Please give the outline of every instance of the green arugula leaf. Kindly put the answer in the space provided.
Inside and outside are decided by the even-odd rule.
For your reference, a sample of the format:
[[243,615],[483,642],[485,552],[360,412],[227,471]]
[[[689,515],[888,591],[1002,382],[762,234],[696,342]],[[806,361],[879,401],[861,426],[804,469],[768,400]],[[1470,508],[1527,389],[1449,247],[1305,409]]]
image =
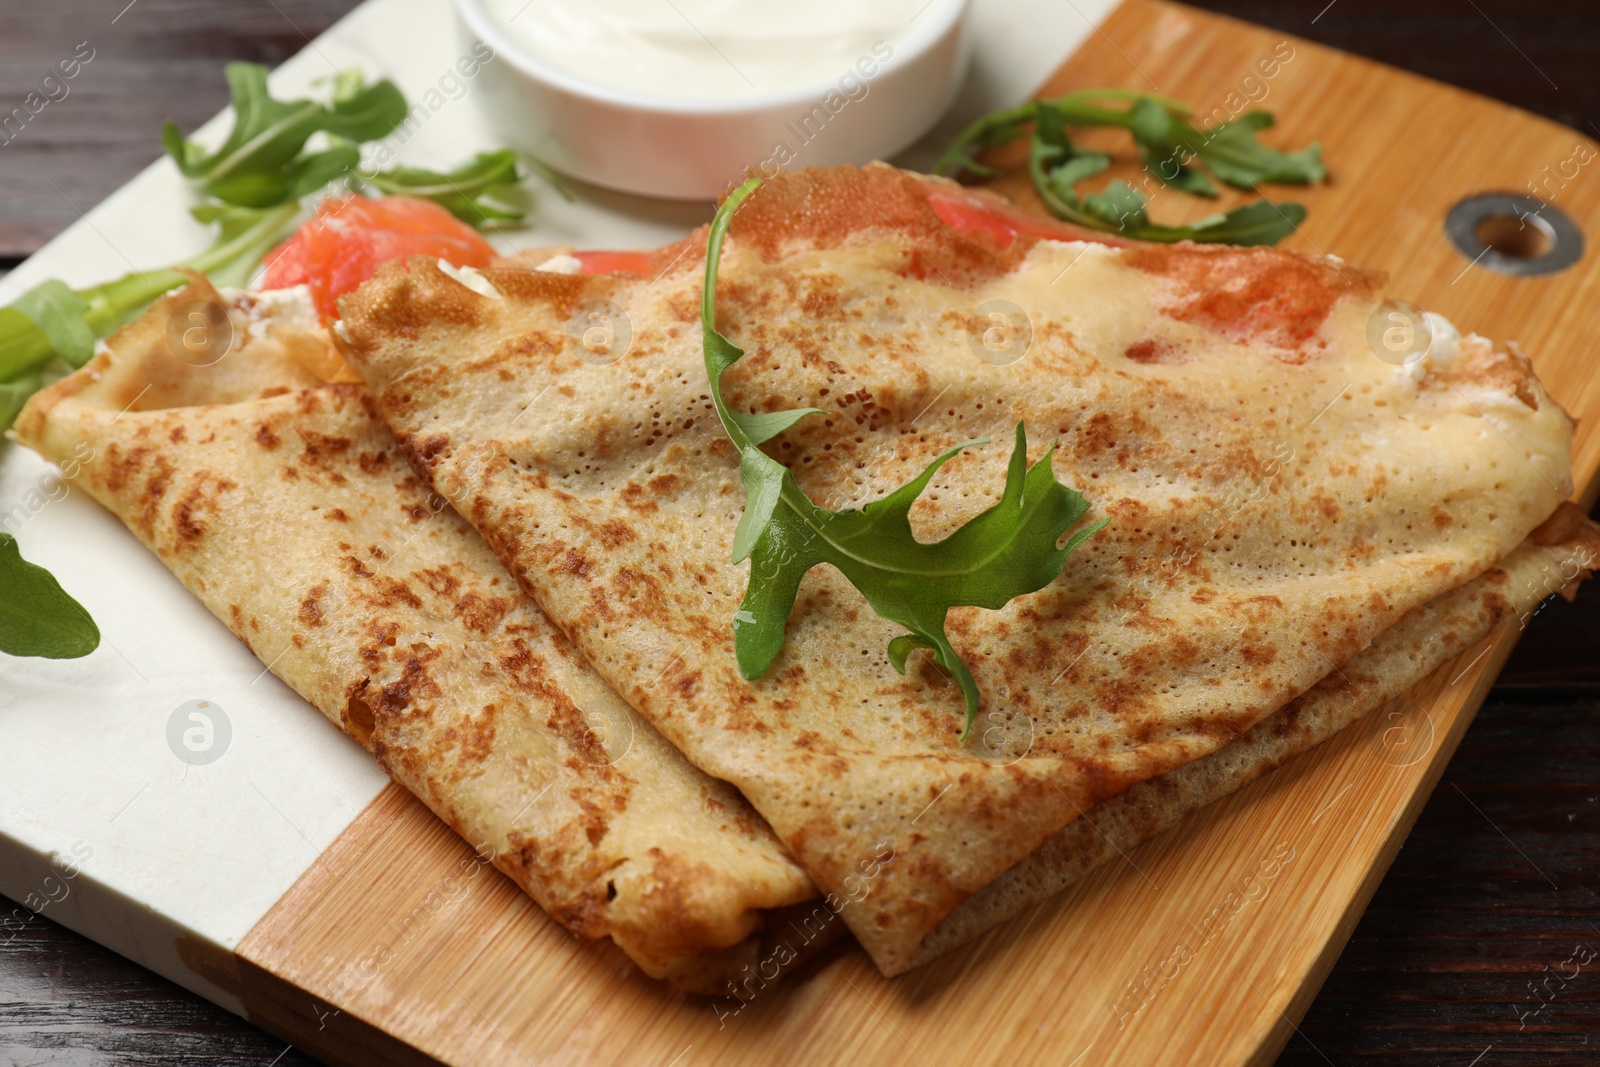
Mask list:
[[1167,185],[1195,195],[1213,197],[1217,195],[1216,187],[1203,172],[1191,165],[1195,153],[1181,138],[1181,132],[1193,129],[1162,106],[1149,99],[1141,99],[1134,104],[1130,112],[1130,129],[1141,157],[1150,173]]
[[1100,102],[1150,99],[1177,115],[1190,115],[1190,109],[1181,102],[1168,98],[1119,89],[1093,89],[1074,93],[1049,101],[1031,102],[1017,107],[999,110],[983,116],[971,123],[941,155],[932,168],[934,174],[957,175],[965,171],[984,177],[995,177],[1000,171],[977,162],[974,153],[1019,139],[1027,133],[1028,126],[1038,118],[1038,108],[1044,103],[1060,111],[1063,121],[1071,125],[1125,125],[1126,113],[1101,107]]
[[786,466],[761,451],[758,445],[817,410],[799,409],[756,415],[731,410],[722,396],[721,377],[745,354],[715,327],[716,282],[722,246],[735,211],[761,183],[754,177],[732,193],[718,210],[710,230],[702,302],[704,354],[712,398],[725,432],[738,449],[747,505],[734,536],[732,560],[752,562],[746,593],[734,619],[736,660],[745,679],[759,678],[779,655],[801,580],[812,567],[825,562],[839,569],[880,615],[910,630],[889,643],[891,665],[903,672],[909,651],[924,647],[959,682],[966,704],[965,738],[980,708],[977,684],[944,633],[947,611],[954,606],[1002,607],[1016,597],[1040,589],[1059,577],[1068,554],[1109,520],[1084,528],[1057,545],[1090,508],[1087,499],[1056,481],[1051,464],[1054,445],[1032,467],[1027,464],[1025,426],[1019,422],[1000,501],[937,543],[918,542],[909,523],[909,510],[942,465],[980,440],[959,444],[930,463],[919,476],[889,494],[858,509],[831,511],[810,501]]
[[[406,117],[405,100],[390,82],[367,85],[357,72],[331,78],[332,104],[275,101],[267,93],[265,67],[232,63],[227,70],[236,109],[235,126],[223,147],[208,156],[198,146],[184,141],[171,123],[163,132],[167,147],[185,174],[218,198],[190,209],[197,221],[217,226],[215,242],[205,252],[162,270],[137,271],[114,281],[75,292],[60,281],[45,282],[0,311],[0,386],[25,377],[56,356],[78,367],[92,355],[94,343],[134,317],[156,298],[188,281],[182,271],[203,272],[218,286],[247,287],[265,253],[292,233],[302,199],[342,177],[359,173],[359,142],[388,134]],[[388,191],[434,198],[468,222],[521,219],[521,210],[495,202],[495,197],[513,189],[521,174],[515,152],[482,153],[460,169],[444,173],[402,167],[379,175],[373,184]],[[307,140],[320,130],[333,142],[322,150],[304,151]],[[12,397],[18,390],[6,388],[1,396]]]
[[84,320],[90,306],[81,296],[61,281],[52,279],[41,283],[28,290],[10,306],[32,321],[49,342],[54,352],[74,368],[82,366],[93,356],[95,335]]
[[[279,101],[272,98],[267,87],[267,69],[261,65],[235,62],[225,67],[235,111],[235,123],[225,144],[209,155],[197,144],[184,140],[175,124],[168,122],[162,131],[163,143],[183,174],[206,193],[228,203],[248,207],[269,207],[295,200],[355,166],[359,156],[353,145],[386,136],[403,122],[407,113],[404,97],[389,80],[368,86],[353,78],[341,80],[330,105],[309,100]],[[307,141],[319,131],[348,142],[302,157]]]
[[85,609],[64,590],[49,572],[22,559],[15,538],[0,531],[0,651],[17,656],[33,656],[61,659],[85,656],[98,646],[100,633]]
[[344,175],[351,173],[360,163],[360,150],[353,145],[340,144],[319,152],[303,155],[295,160],[284,172],[284,177],[288,184],[288,191],[282,202],[297,201],[320,189]]
[[1110,157],[1103,153],[1079,149],[1067,135],[1064,122],[1054,105],[1043,101],[1038,106],[1039,124],[1031,145],[1031,158],[1043,168],[1042,182],[1060,198],[1075,208],[1080,204],[1074,187],[1081,181],[1098,174],[1110,166]]
[[1260,144],[1255,134],[1274,125],[1273,115],[1256,110],[1206,131],[1189,129],[1188,137],[1199,157],[1218,179],[1237,188],[1252,190],[1260,183],[1304,184],[1325,180],[1326,172],[1317,142],[1296,152],[1288,153]]
[[[978,119],[959,135],[934,166],[935,173],[958,174],[964,171],[992,178],[998,171],[979,162],[974,153],[1024,137],[1032,124],[1028,165],[1033,185],[1047,209],[1056,216],[1089,229],[1119,233],[1133,239],[1163,242],[1187,240],[1270,246],[1289,234],[1307,216],[1303,205],[1261,201],[1184,226],[1164,226],[1149,219],[1144,195],[1123,181],[1112,181],[1102,192],[1080,195],[1075,186],[1109,167],[1109,156],[1077,148],[1066,134],[1069,126],[1118,127],[1128,130],[1148,171],[1164,184],[1196,196],[1214,197],[1218,192],[1211,176],[1229,185],[1255,191],[1260,183],[1306,184],[1327,179],[1318,143],[1291,153],[1260,144],[1257,133],[1274,125],[1270,112],[1256,111],[1207,129],[1193,125],[1186,105],[1157,96],[1121,90],[1088,90],[995,112]],[[1107,108],[1104,101],[1130,100],[1127,108]]]
[[503,194],[517,186],[522,176],[517,152],[509,150],[480,153],[467,163],[451,171],[441,172],[417,167],[399,166],[363,178],[387,195],[400,195],[430,199],[447,208],[458,219],[473,225],[482,225],[492,220],[520,221],[526,213],[512,205],[494,202],[496,194]]
[[1110,166],[1110,158],[1104,154],[1080,151],[1059,165],[1050,168],[1048,178],[1050,186],[1064,199],[1076,200],[1075,185],[1102,172]]
[[29,397],[43,385],[43,377],[38,371],[9,382],[0,383],[0,434],[11,427]]
[[1087,213],[1120,232],[1134,235],[1147,230],[1150,225],[1143,196],[1122,180],[1113,180],[1102,192],[1088,195],[1083,198],[1083,207]]
[[1211,216],[1185,228],[1192,240],[1219,242],[1241,246],[1274,245],[1293,231],[1308,216],[1305,207],[1297,203],[1276,204],[1264,200],[1245,205],[1226,213]]
[[1087,228],[1141,236],[1150,228],[1143,197],[1124,182],[1114,181],[1102,192],[1080,197],[1075,188],[1078,182],[1101,172],[1109,165],[1109,157],[1099,153],[1081,151],[1071,144],[1064,131],[1047,121],[1051,109],[1041,104],[1041,123],[1031,146],[1029,164],[1036,190],[1051,213]]
[[976,158],[976,152],[1008,143],[1024,136],[1036,116],[1035,105],[1029,104],[1020,107],[993,112],[972,123],[941,155],[932,168],[934,174],[955,174],[965,171],[984,177],[994,177],[1000,173],[997,169],[981,164]]
[[[1040,102],[1037,106],[1038,124],[1030,146],[1029,166],[1035,188],[1042,200],[1053,214],[1089,228],[1105,229],[1107,221],[1096,212],[1089,211],[1075,189],[1079,182],[1100,173],[1110,165],[1110,158],[1102,153],[1081,151],[1071,141],[1055,105],[1049,102]],[[1110,206],[1097,200],[1097,209]],[[1141,199],[1138,207],[1142,211],[1143,203]]]

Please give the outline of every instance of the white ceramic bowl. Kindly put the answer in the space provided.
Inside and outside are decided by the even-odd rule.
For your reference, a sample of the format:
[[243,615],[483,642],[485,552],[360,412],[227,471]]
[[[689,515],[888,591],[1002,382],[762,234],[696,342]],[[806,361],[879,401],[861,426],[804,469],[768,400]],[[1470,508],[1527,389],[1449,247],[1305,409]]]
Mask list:
[[951,102],[963,76],[969,49],[965,28],[968,0],[931,0],[885,62],[859,87],[846,79],[849,95],[839,92],[843,70],[811,87],[784,93],[725,100],[704,100],[645,95],[579,79],[532,56],[490,12],[484,0],[453,0],[465,48],[484,41],[496,54],[476,78],[473,95],[509,143],[558,171],[601,186],[647,196],[685,200],[714,198],[749,174],[774,175],[779,167],[828,166],[886,158],[911,144],[935,122]]

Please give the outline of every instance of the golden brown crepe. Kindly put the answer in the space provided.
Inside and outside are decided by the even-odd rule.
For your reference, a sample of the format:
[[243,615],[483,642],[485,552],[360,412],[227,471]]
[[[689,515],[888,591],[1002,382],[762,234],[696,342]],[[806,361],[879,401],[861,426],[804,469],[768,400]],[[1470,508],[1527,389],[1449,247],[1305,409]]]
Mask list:
[[[1336,262],[1267,249],[1108,246],[956,233],[928,205],[929,180],[881,166],[806,172],[768,182],[735,218],[720,277],[719,328],[749,353],[723,380],[736,410],[825,409],[767,444],[820,504],[839,509],[884,495],[957,442],[983,436],[1002,441],[1025,418],[1032,459],[1058,439],[1057,478],[1083,491],[1110,525],[1071,556],[1059,581],[998,611],[952,610],[948,630],[985,696],[984,714],[964,744],[960,695],[925,659],[900,677],[884,652],[897,633],[831,568],[814,568],[801,586],[784,653],[763,679],[746,682],[733,663],[731,623],[749,571],[727,561],[744,494],[709,401],[697,317],[704,232],[660,253],[654,278],[489,270],[471,287],[423,260],[391,265],[341,305],[349,355],[419,472],[456,505],[608,681],[702,770],[738,785],[823,890],[851,900],[842,915],[883,971],[896,974],[923,956],[923,941],[962,904],[1096,803],[1222,749],[1357,655],[1409,614],[1494,567],[1558,507],[1569,491],[1570,422],[1515,352],[1443,330],[1430,354],[1404,367],[1375,356],[1366,332],[1380,305],[1377,279]],[[919,538],[936,540],[996,500],[1007,450],[990,445],[949,463],[911,514]],[[623,341],[603,360],[580,348],[574,327],[601,317]],[[997,307],[1022,316],[1026,345],[983,345]]]
[[649,973],[701,991],[718,990],[757,958],[765,911],[812,897],[817,891],[738,792],[696,770],[610,690],[517,587],[475,533],[418,481],[315,321],[274,314],[283,297],[241,298],[232,309],[233,350],[209,367],[176,358],[167,338],[170,315],[186,328],[195,302],[219,299],[202,281],[169,298],[109,340],[107,352],[33,399],[15,426],[18,439],[51,459],[95,455],[73,482],[121,519],[269,668],[371,752],[389,772],[577,936],[612,939]]
[[[1506,559],[1472,581],[1415,610],[1310,689],[1221,749],[1128,789],[1087,811],[966,901],[925,939],[907,965],[914,968],[956,947],[1068,887],[1099,866],[1125,856],[1139,844],[1175,826],[1185,816],[1229,794],[1320,743],[1391,700],[1420,699],[1409,692],[1443,664],[1455,671],[1453,660],[1502,626],[1523,621],[1547,597],[1558,592],[1569,597],[1600,561],[1600,533],[1575,505],[1565,504]],[[1396,758],[1405,761],[1421,758],[1424,753],[1405,751]],[[1416,743],[1428,746],[1433,738],[1419,735]]]

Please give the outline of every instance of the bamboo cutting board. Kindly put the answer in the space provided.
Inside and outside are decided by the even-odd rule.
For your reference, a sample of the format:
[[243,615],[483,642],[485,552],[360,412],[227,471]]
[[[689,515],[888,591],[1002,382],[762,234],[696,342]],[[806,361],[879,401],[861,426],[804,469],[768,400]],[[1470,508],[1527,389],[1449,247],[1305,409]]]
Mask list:
[[[1402,700],[959,953],[895,982],[882,979],[858,949],[841,945],[793,979],[744,1001],[681,999],[642,977],[610,946],[576,944],[406,795],[391,786],[227,958],[214,961],[253,1018],[334,1063],[361,1062],[363,1049],[395,1062],[430,1056],[452,1064],[619,1062],[693,1065],[773,1062],[1154,1064],[1271,1062],[1308,1005],[1439,776],[1517,635],[1510,627]],[[1600,181],[1584,173],[1556,188],[1545,177],[1589,141],[1568,130],[1472,95],[1261,29],[1169,4],[1128,0],[1042,89],[1047,96],[1090,86],[1125,86],[1228,109],[1252,93],[1279,116],[1272,143],[1294,147],[1320,138],[1334,178],[1326,187],[1291,191],[1311,215],[1289,246],[1332,253],[1391,273],[1391,289],[1464,326],[1522,343],[1554,396],[1581,418],[1575,469],[1585,501],[1592,496],[1600,444],[1589,345],[1600,336],[1600,276],[1588,258],[1559,275],[1514,279],[1471,265],[1444,238],[1443,215],[1461,197],[1535,184],[1591,233],[1600,234]],[[1160,219],[1198,218],[1216,206],[1166,193],[1151,208]],[[1033,201],[1024,177],[996,183],[1022,203]],[[1265,56],[1281,60],[1268,80],[1256,64]]]
[[[1270,1064],[1309,1003],[1439,776],[1517,635],[1510,627],[1394,705],[1100,871],[1073,889],[932,966],[891,982],[880,977],[859,949],[843,944],[748,1001],[681,998],[643,976],[611,945],[577,943],[401,789],[386,786],[230,952],[207,940],[178,940],[183,966],[232,997],[242,1013],[330,1063],[571,1064],[905,1063],[910,1064]],[[1049,81],[1043,92],[1120,85],[1189,100],[1203,113],[1261,89],[1280,124],[1266,139],[1291,148],[1320,138],[1334,178],[1326,187],[1289,191],[1310,208],[1310,218],[1285,246],[1328,252],[1392,274],[1391,290],[1480,333],[1520,341],[1553,395],[1580,418],[1575,465],[1581,497],[1591,501],[1600,457],[1600,385],[1590,381],[1588,343],[1600,335],[1600,275],[1589,256],[1562,274],[1516,280],[1471,265],[1444,239],[1443,214],[1462,197],[1546,182],[1543,193],[1591,234],[1600,234],[1600,181],[1585,171],[1553,188],[1545,178],[1590,142],[1569,130],[1482,99],[1269,31],[1168,4],[1127,0]],[[1160,220],[1200,217],[1216,205],[1163,193],[1151,209]],[[1026,203],[1026,181],[1003,179],[998,186]],[[1276,75],[1262,81],[1258,60],[1278,57]]]

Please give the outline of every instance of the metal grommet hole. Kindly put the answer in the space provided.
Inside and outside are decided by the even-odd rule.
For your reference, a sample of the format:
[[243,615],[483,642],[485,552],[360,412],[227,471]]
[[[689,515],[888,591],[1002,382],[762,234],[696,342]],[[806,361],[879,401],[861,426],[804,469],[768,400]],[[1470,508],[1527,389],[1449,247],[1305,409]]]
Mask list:
[[1534,276],[1552,273],[1569,267],[1581,258],[1584,248],[1583,234],[1571,218],[1547,202],[1536,198],[1513,194],[1486,194],[1462,200],[1446,216],[1446,232],[1455,248],[1475,266],[1513,276]]
[[1553,228],[1539,216],[1532,215],[1522,218],[1512,215],[1494,215],[1481,220],[1476,231],[1477,238],[1496,253],[1518,259],[1538,259],[1548,254],[1555,240]]

